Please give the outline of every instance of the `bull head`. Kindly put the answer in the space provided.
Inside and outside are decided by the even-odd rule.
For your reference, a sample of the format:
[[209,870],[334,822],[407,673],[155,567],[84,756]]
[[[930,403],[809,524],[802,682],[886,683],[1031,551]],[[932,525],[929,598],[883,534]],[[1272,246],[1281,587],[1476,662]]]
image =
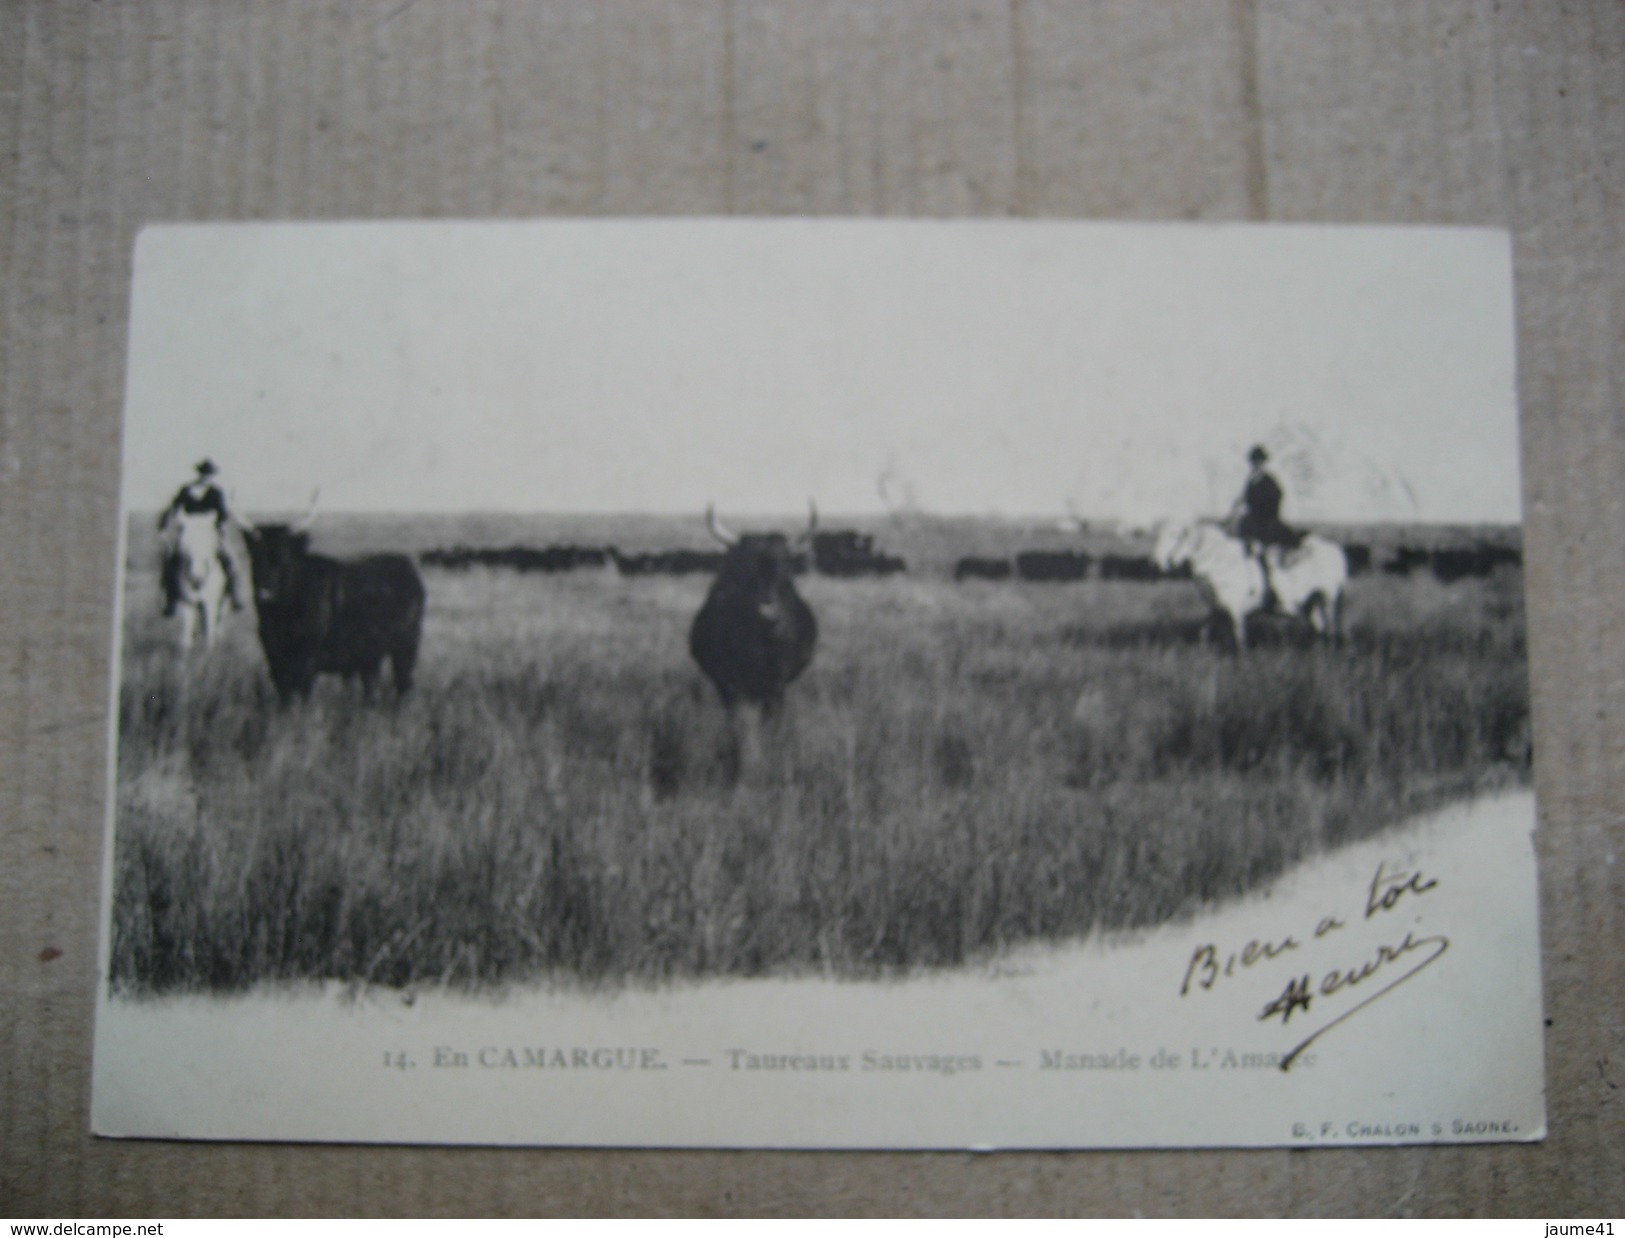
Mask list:
[[1167,572],[1189,557],[1189,542],[1196,528],[1195,524],[1170,520],[1158,527],[1151,561],[1162,571]]
[[[721,545],[731,548],[739,543],[741,537],[722,525],[715,515],[714,504],[707,503],[705,521],[707,529]],[[799,548],[809,545],[817,528],[818,518],[815,503],[809,498],[809,521],[807,527],[797,537],[795,545]]]
[[[810,663],[817,636],[816,619],[794,587],[791,539],[779,532],[736,534],[718,523],[713,506],[707,506],[706,529],[728,550],[705,601],[690,630],[690,652],[729,710],[741,702],[761,706],[765,714],[777,710],[787,685]],[[796,540],[798,545],[811,538],[817,524],[816,508],[810,506],[808,527]]]
[[285,594],[298,569],[299,562],[308,553],[309,539],[308,533],[287,525],[269,524],[244,530],[244,539],[249,552],[250,567],[256,600],[262,604],[275,602]]

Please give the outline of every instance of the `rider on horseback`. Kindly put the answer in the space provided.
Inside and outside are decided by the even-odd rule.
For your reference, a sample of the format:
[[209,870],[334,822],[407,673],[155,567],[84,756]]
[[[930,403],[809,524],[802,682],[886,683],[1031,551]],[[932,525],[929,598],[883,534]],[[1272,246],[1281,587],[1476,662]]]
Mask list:
[[1276,595],[1272,573],[1272,558],[1278,564],[1281,554],[1301,543],[1302,534],[1281,521],[1279,512],[1285,493],[1276,478],[1265,467],[1270,457],[1262,445],[1255,445],[1248,454],[1250,470],[1243,490],[1225,521],[1246,544],[1247,552],[1259,563],[1264,576],[1267,609],[1275,609]]
[[[195,465],[197,476],[181,488],[161,515],[158,526],[162,532],[178,514],[195,515],[213,512],[217,528],[224,534],[225,526],[233,520],[224,493],[214,479],[219,471],[212,460],[206,458]],[[241,611],[245,607],[240,590],[240,573],[228,540],[223,535],[219,541],[218,556],[224,571],[229,595],[234,609]],[[163,564],[164,615],[173,616],[180,590],[178,576],[181,566],[179,554],[166,553]]]

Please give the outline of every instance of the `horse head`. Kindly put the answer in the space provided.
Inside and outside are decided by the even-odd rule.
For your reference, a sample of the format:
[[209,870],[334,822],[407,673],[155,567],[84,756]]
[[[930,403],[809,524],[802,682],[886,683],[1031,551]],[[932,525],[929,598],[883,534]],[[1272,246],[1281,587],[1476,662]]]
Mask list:
[[1195,522],[1167,520],[1158,527],[1152,559],[1160,571],[1167,572],[1189,559],[1193,537],[1197,526]]

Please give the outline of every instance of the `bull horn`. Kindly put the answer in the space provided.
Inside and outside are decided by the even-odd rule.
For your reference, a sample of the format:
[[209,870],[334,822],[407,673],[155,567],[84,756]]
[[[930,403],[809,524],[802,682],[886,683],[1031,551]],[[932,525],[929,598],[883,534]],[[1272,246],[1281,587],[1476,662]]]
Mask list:
[[799,543],[805,545],[811,542],[818,526],[818,517],[815,502],[809,497],[809,520],[806,528],[797,539]]
[[233,489],[228,492],[227,498],[228,518],[230,523],[234,524],[245,534],[253,534],[257,532],[256,526],[252,522],[238,514],[236,502],[236,493]]
[[876,481],[877,492],[887,513],[894,516],[897,514],[897,504],[895,498],[890,492],[892,477],[892,471],[889,466],[881,471]]
[[310,502],[306,512],[292,525],[291,532],[306,532],[313,523],[317,512],[321,490],[319,486],[313,490]]
[[708,503],[706,511],[706,527],[713,537],[724,546],[732,547],[739,541],[738,536],[729,531],[717,521],[714,510],[714,505]]

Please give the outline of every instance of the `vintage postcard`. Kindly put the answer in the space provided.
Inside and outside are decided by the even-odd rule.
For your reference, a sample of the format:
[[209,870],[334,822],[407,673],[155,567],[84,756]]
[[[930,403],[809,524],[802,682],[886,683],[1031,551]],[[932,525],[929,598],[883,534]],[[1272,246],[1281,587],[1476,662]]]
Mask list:
[[135,250],[93,1126],[103,1136],[633,1146],[969,1149],[1391,1144],[1541,1139],[1545,1120],[1510,242],[1497,230],[846,220],[606,220],[538,222],[164,226],[143,231]]

